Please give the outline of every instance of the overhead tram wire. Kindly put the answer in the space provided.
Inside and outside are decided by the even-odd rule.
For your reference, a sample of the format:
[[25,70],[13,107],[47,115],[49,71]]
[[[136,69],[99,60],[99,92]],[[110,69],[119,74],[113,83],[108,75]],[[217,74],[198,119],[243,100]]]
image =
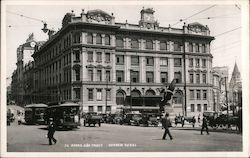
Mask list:
[[180,19],[179,21],[172,25],[173,26],[174,26],[180,23],[181,22],[188,20],[186,19],[190,19],[190,18],[199,14],[212,8],[216,6],[217,5],[213,5],[200,11],[184,19]]
[[213,37],[218,37],[228,33],[232,32],[241,28],[242,27],[238,27],[236,28],[235,28],[231,30],[218,34]]
[[38,21],[43,23],[47,23],[45,21],[40,19],[27,16],[26,16],[22,14],[17,13],[10,11],[8,11],[6,12],[14,15],[17,15],[21,17],[22,17],[33,20]]

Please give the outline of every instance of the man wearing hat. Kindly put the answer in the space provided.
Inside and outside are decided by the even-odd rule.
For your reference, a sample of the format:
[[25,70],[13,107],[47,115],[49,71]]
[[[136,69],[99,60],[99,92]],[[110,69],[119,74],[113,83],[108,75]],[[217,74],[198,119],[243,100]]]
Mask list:
[[172,127],[170,119],[167,117],[169,117],[169,113],[166,113],[164,118],[162,120],[162,125],[165,130],[164,134],[162,138],[162,139],[166,139],[166,135],[168,134],[170,138],[171,141],[173,138],[169,130],[169,127]]
[[52,145],[52,141],[51,141],[52,139],[55,144],[56,144],[57,141],[54,137],[55,129],[55,125],[53,121],[53,118],[49,118],[48,133],[49,145]]

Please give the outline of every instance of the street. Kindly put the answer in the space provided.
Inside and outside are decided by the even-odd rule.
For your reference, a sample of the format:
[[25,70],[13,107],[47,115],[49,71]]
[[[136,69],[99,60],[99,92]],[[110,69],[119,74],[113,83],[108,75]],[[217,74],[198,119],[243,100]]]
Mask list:
[[49,146],[48,143],[46,126],[42,125],[18,125],[12,122],[11,126],[7,126],[7,151],[10,152],[174,152],[181,151],[179,152],[210,151],[242,151],[242,135],[228,132],[217,132],[211,131],[209,136],[204,131],[204,135],[200,135],[200,127],[193,128],[187,126],[186,128],[176,127],[171,128],[171,132],[174,138],[172,141],[167,136],[167,140],[162,140],[163,131],[161,127],[145,127],[109,124],[102,124],[101,127],[84,127],[82,126],[78,129],[66,131],[56,131],[55,137],[58,141],[56,145]]

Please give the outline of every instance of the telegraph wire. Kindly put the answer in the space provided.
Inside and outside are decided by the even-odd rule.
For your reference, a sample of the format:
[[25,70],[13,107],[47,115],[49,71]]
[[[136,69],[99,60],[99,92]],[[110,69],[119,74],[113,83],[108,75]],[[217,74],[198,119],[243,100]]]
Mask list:
[[200,11],[186,18],[182,19],[181,19],[176,23],[171,26],[173,26],[179,24],[179,23],[187,20],[187,19],[191,19],[190,18],[199,14],[212,8],[216,6],[217,5],[213,5]]
[[222,46],[217,47],[212,49],[213,51],[224,47],[230,46],[237,43],[241,42],[241,40],[237,40],[237,41],[232,42]]

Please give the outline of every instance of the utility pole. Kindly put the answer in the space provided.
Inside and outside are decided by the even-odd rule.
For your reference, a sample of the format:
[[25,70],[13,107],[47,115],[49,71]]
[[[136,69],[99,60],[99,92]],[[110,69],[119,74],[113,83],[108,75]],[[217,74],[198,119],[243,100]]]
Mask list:
[[106,74],[106,92],[105,105],[105,115],[107,112],[107,96],[108,84],[108,80],[107,71]]
[[[185,37],[183,37],[183,58],[184,62],[183,60],[184,66],[184,112],[183,110],[184,116],[187,116],[187,110],[186,112],[187,108],[187,104],[186,89],[186,58],[185,43]],[[185,26],[185,23],[184,24]]]
[[[228,77],[224,77],[225,81],[225,87],[226,97],[227,111],[227,122],[229,118],[229,108],[228,101],[228,97],[227,92],[228,94],[227,89],[227,85],[226,78]],[[229,128],[229,123],[228,126]]]
[[130,112],[132,112],[132,93],[131,95],[132,91],[132,74],[133,70],[131,68],[130,71]]

